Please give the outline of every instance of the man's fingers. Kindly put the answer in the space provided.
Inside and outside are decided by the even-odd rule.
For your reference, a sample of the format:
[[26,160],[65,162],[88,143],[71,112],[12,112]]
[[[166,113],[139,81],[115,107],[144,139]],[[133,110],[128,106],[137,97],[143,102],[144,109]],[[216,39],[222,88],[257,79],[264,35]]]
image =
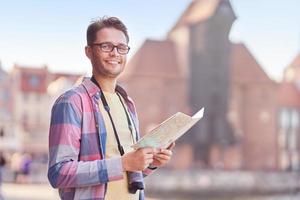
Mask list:
[[160,154],[156,154],[154,157],[154,159],[165,160],[169,160],[170,159],[170,155]]
[[154,161],[161,163],[160,164],[166,163],[170,160],[169,159],[165,159],[156,157],[155,156]]
[[152,159],[154,155],[152,154],[144,154],[144,158],[147,159]]
[[170,150],[164,149],[160,149],[162,150],[158,153],[154,155],[163,154],[170,156],[172,155],[172,151]]
[[146,148],[142,148],[137,151],[141,151],[145,154],[152,154],[157,153],[157,149],[156,148],[148,147],[144,147]]

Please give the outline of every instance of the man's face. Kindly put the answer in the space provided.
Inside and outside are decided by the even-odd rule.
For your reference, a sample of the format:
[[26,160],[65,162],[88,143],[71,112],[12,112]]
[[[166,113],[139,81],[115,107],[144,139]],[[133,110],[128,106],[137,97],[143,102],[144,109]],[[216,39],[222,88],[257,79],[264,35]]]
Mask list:
[[[87,47],[87,55],[91,61],[93,66],[93,74],[97,76],[97,75],[111,78],[117,78],[121,73],[124,69],[127,59],[127,54],[120,54],[115,46],[111,52],[104,52],[99,45],[92,45],[91,47]],[[96,37],[94,44],[110,43],[116,46],[123,46],[123,45],[127,46],[127,42],[125,34],[121,31],[114,28],[104,28],[97,32]]]

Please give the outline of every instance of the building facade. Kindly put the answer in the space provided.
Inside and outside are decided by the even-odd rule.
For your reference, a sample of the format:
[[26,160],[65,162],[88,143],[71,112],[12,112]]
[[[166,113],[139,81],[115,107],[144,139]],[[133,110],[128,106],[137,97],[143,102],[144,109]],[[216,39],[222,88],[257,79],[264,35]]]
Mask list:
[[10,76],[7,72],[3,70],[1,64],[0,67],[0,150],[5,149],[14,149],[17,144],[17,139],[15,138],[19,137],[10,130],[17,129],[17,127],[13,126],[13,117],[12,119],[13,104],[11,100],[12,98],[12,92],[11,87],[12,81]]
[[278,162],[281,170],[300,170],[300,159],[299,155],[300,149],[300,54],[298,54],[288,67],[285,69],[282,84],[281,82],[278,97],[280,107],[278,111],[278,151],[279,157]]
[[[15,65],[10,73],[5,73],[6,78],[7,80],[5,84],[1,84],[1,93],[6,93],[1,95],[2,98],[7,98],[7,103],[3,107],[1,102],[0,113],[9,113],[5,115],[7,119],[4,127],[5,135],[0,140],[3,147],[3,151],[13,152],[17,151],[35,154],[48,154],[48,133],[49,129],[51,108],[56,98],[64,91],[71,88],[80,77],[80,75],[65,74],[59,73],[53,73],[48,70],[47,66],[37,67],[32,67]],[[8,125],[11,128],[7,128]]]
[[281,107],[278,97],[278,93],[280,89],[280,84],[270,79],[244,44],[234,44],[230,42],[228,36],[236,17],[229,1],[225,0],[196,0],[191,3],[168,33],[166,39],[161,41],[147,40],[128,63],[127,68],[122,80],[137,103],[137,107],[142,125],[142,133],[146,133],[152,127],[178,111],[193,114],[202,107],[206,109],[203,119],[185,135],[177,141],[177,145],[171,166],[175,168],[185,168],[202,167],[229,169],[262,170],[281,170],[278,137],[278,113]]

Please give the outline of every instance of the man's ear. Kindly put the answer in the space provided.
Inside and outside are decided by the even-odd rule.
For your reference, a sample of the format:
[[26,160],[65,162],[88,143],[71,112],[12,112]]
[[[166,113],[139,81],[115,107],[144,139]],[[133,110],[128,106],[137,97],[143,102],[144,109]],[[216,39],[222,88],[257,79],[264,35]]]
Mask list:
[[90,59],[92,58],[92,48],[90,46],[86,46],[85,48],[85,52],[86,56]]

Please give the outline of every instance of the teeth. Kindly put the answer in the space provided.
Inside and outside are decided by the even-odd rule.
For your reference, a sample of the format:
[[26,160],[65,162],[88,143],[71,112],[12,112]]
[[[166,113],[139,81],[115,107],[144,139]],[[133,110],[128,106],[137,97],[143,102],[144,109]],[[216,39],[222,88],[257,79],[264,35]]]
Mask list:
[[118,64],[120,62],[116,61],[106,61],[110,64]]

